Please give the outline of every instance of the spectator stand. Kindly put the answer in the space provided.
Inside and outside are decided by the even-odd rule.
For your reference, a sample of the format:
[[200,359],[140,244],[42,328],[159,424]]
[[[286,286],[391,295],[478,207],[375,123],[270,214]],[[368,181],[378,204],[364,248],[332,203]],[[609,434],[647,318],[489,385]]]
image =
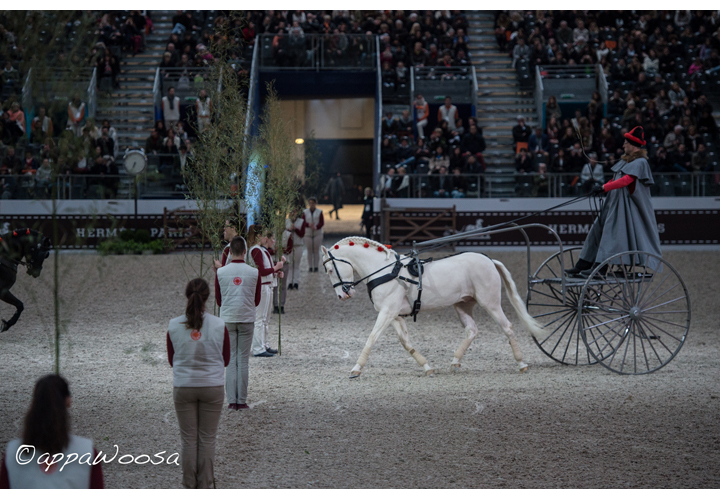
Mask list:
[[[475,67],[452,67],[448,68],[428,67],[410,67],[411,81],[411,94],[408,104],[413,109],[413,99],[416,94],[422,94],[429,105],[430,111],[426,130],[431,131],[438,126],[437,119],[437,110],[443,105],[445,97],[450,97],[453,104],[457,107],[459,115],[464,124],[468,124],[468,118],[476,116],[478,88]],[[413,116],[416,122],[417,116]]]
[[600,82],[605,79],[601,67],[597,65],[579,65],[565,66],[554,65],[552,66],[535,66],[535,97],[538,110],[539,123],[545,128],[547,124],[545,113],[545,107],[547,100],[550,96],[555,96],[563,116],[574,117],[576,108],[584,111],[591,99],[593,92],[599,91],[603,99],[603,103],[607,102],[607,85],[603,96],[603,87]]
[[[208,90],[207,84],[208,69],[204,67],[198,68],[162,68],[158,67],[155,76],[153,87],[153,101],[155,109],[155,121],[162,119],[162,97],[166,96],[170,87],[175,88],[175,96],[180,99],[180,120],[187,124],[195,124],[194,109],[194,103],[201,89]],[[190,130],[185,130],[190,134]],[[195,127],[190,126],[191,130]]]
[[276,71],[281,70],[354,70],[374,71],[376,67],[376,53],[377,41],[375,35],[350,34],[341,33],[337,34],[308,34],[296,35],[292,33],[286,33],[266,34],[258,35],[258,43],[261,47],[259,60],[261,69]]

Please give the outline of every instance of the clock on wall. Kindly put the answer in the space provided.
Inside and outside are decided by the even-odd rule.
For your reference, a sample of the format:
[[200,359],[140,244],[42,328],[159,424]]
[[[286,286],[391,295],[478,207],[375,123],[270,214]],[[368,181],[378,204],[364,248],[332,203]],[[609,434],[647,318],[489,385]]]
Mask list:
[[143,172],[147,165],[147,158],[142,148],[138,150],[126,150],[123,160],[123,165],[127,173],[133,175],[137,175]]

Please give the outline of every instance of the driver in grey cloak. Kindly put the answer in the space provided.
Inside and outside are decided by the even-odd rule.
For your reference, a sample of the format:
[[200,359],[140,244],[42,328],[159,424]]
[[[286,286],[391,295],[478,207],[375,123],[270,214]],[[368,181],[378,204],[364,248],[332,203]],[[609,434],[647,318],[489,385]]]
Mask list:
[[[647,252],[652,255],[637,254],[634,259],[628,255],[612,260],[611,265],[645,265],[657,271],[660,264],[653,256],[661,257],[660,243],[655,215],[651,202],[650,187],[654,183],[646,153],[643,127],[639,126],[624,134],[624,154],[619,162],[611,168],[614,173],[613,179],[602,186],[596,186],[593,191],[597,193],[608,193],[600,214],[594,222],[585,241],[577,264],[565,272],[570,276],[588,277],[599,264],[616,254],[629,251]],[[603,274],[607,272],[606,267],[597,272]]]

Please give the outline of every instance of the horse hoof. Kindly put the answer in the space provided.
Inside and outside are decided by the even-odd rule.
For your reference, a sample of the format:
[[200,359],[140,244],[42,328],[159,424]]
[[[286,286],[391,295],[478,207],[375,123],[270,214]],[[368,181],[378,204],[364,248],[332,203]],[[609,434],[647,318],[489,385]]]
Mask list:
[[0,327],[0,332],[3,332],[9,330],[9,327],[7,321],[3,320],[1,320]]
[[451,372],[454,372],[460,369],[461,365],[459,364],[452,364],[451,367]]
[[432,369],[424,372],[425,377],[426,376],[430,376],[430,377],[434,376],[436,370]]
[[352,373],[351,371],[350,379],[358,378],[361,374],[361,372],[357,371],[353,371]]
[[523,373],[527,372],[529,367],[530,366],[526,366],[522,368],[520,368],[520,372]]

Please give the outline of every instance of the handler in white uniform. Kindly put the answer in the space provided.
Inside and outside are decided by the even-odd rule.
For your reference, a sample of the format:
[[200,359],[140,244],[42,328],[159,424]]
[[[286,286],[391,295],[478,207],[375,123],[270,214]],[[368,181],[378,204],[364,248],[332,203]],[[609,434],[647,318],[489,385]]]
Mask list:
[[305,221],[303,217],[299,216],[299,209],[291,211],[290,218],[286,219],[286,231],[292,232],[292,252],[290,256],[288,276],[287,280],[288,284],[288,289],[299,289],[298,281],[299,275],[299,268],[304,249]]
[[259,272],[261,283],[261,295],[260,302],[256,309],[256,315],[252,347],[254,357],[270,357],[277,353],[277,350],[270,348],[267,338],[269,326],[270,307],[272,303],[273,287],[277,286],[276,274],[281,273],[285,258],[273,266],[271,256],[267,248],[274,247],[275,242],[272,233],[268,233],[259,228],[256,236],[249,239],[259,242],[251,248],[250,254]]
[[309,272],[318,272],[320,257],[320,250],[323,239],[323,232],[322,228],[324,224],[324,219],[322,211],[317,206],[317,199],[311,196],[308,200],[308,208],[304,210],[303,215],[305,223],[305,233],[304,240],[307,251]]
[[246,251],[244,238],[237,236],[230,243],[230,261],[224,266],[217,270],[216,281],[216,299],[220,307],[220,318],[224,321],[229,334],[230,344],[230,361],[226,369],[225,386],[229,408],[234,410],[247,409],[248,365],[254,330],[256,307],[260,304],[261,292],[261,284],[258,270],[245,263],[244,258]]

